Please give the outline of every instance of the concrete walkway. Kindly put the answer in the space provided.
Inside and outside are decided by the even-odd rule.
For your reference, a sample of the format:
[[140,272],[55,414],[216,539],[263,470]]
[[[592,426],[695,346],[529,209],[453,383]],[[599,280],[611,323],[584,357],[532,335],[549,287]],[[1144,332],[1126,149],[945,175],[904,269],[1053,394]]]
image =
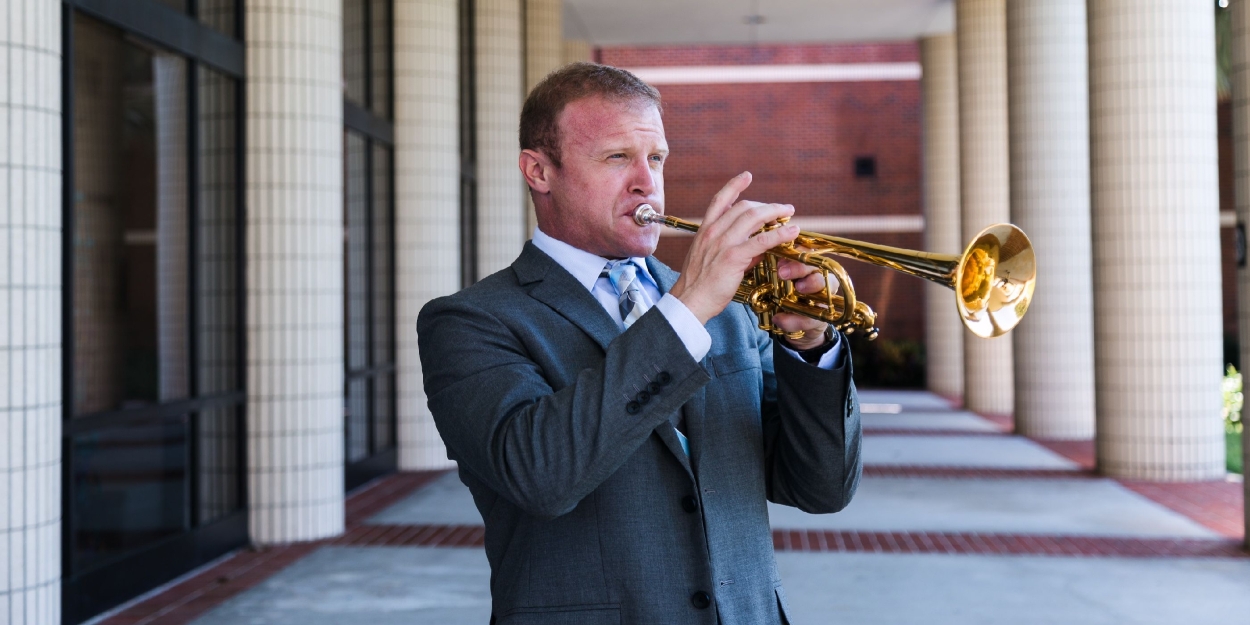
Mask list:
[[[1002,433],[999,424],[951,407],[944,400],[924,392],[863,392],[866,470],[860,490],[848,510],[832,515],[811,515],[783,506],[770,506],[778,564],[797,623],[1107,624],[1132,623],[1236,623],[1250,616],[1250,559],[1222,524],[1211,522],[1209,514],[1240,515],[1240,508],[1217,509],[1194,495],[1237,485],[1142,485],[1097,477],[1079,454],[1058,453],[1073,446],[1045,444]],[[454,473],[446,474],[358,519],[345,537],[291,557],[291,564],[199,614],[192,622],[202,625],[459,624],[485,625],[490,615],[489,569],[481,548],[481,517]],[[1146,496],[1164,490],[1176,497]]]

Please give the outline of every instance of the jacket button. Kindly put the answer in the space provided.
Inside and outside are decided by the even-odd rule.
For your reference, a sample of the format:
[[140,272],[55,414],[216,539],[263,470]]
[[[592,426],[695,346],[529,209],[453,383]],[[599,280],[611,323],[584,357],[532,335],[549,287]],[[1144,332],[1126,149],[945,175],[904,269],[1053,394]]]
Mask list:
[[683,497],[681,501],[682,508],[688,513],[695,513],[698,509],[698,505],[697,500],[692,496],[688,495]]
[[672,378],[670,374],[666,371],[661,371],[656,378],[657,382],[662,385],[666,385],[670,383]]
[[661,389],[661,385],[656,382],[649,382],[645,390],[652,395],[658,395]]
[[639,392],[636,396],[635,400],[640,404],[644,404],[648,403],[651,398],[651,395],[648,391],[644,390]]
[[625,408],[627,413],[631,415],[634,415],[640,412],[642,406],[636,401],[631,401],[627,403]]
[[698,609],[705,609],[711,605],[711,597],[706,591],[698,591],[693,594],[691,598],[691,602],[694,607]]

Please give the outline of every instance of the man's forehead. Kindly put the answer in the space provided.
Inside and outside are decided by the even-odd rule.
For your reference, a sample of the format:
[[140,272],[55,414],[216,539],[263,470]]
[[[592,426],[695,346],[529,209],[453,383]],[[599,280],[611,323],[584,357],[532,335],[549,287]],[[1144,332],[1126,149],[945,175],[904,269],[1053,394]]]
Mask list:
[[569,102],[557,118],[557,128],[564,139],[579,141],[609,140],[614,137],[654,132],[663,140],[663,126],[658,107],[654,103],[642,99],[624,100],[607,99],[601,96],[593,96]]

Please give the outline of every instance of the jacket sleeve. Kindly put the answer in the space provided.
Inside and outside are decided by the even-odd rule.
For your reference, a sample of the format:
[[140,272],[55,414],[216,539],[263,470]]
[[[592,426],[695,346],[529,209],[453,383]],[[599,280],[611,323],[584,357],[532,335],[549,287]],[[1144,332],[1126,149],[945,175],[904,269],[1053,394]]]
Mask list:
[[[551,519],[566,513],[618,469],[641,446],[655,428],[672,417],[691,396],[711,377],[694,361],[661,313],[653,308],[610,344],[602,361],[580,370],[572,384],[554,390],[539,365],[529,354],[525,344],[509,326],[484,309],[458,298],[440,298],[425,305],[418,319],[418,342],[428,406],[452,459],[529,514]],[[640,390],[652,382],[660,383],[660,392],[645,404],[631,404]]]
[[832,369],[826,370],[807,364],[789,354],[765,333],[760,333],[759,350],[765,381],[763,413],[768,497],[770,501],[795,507],[810,513],[830,513],[839,511],[849,503],[857,488],[862,472],[862,429],[858,403],[853,380],[850,354],[845,342],[839,360]]

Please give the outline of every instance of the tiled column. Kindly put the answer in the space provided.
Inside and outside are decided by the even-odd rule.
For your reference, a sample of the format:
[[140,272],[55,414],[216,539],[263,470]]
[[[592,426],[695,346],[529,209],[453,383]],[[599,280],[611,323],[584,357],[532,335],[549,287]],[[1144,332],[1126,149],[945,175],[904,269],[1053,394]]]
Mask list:
[[519,149],[517,131],[524,90],[524,69],[523,61],[521,0],[475,0],[477,154],[478,160],[477,245],[478,279],[509,266],[519,253],[529,234],[526,230],[525,186],[517,165]]
[[[1238,222],[1244,229],[1250,222],[1250,9],[1245,0],[1235,0],[1231,6],[1232,45],[1231,50],[1231,85],[1232,89],[1235,186],[1235,200]],[[1246,375],[1245,370],[1250,363],[1250,268],[1243,266],[1237,270],[1239,331],[1243,380],[1250,381],[1250,375]],[[1242,430],[1243,475],[1250,472],[1250,427],[1245,427],[1250,409],[1243,409]],[[1245,487],[1244,505],[1245,541],[1250,548],[1250,480],[1242,480]]]
[[314,539],[340,533],[344,526],[343,463],[343,290],[341,25],[339,0],[309,0],[294,6],[285,0],[253,0],[246,3],[247,63],[247,320],[249,504],[251,537],[260,544]]
[[453,466],[429,413],[424,393],[415,325],[420,308],[432,298],[454,292],[460,287],[458,47],[458,0],[397,0],[395,7],[395,123],[397,298],[397,369],[399,429],[399,466],[406,470],[433,469]]
[[[525,77],[526,84],[525,89],[526,94],[548,74],[563,65],[562,0],[525,0],[525,58],[526,62]],[[529,193],[525,192],[527,211],[526,237],[532,232],[537,223],[534,208]]]
[[565,64],[576,62],[588,62],[593,61],[594,55],[593,48],[588,41],[579,39],[567,39],[563,41],[562,52],[562,62]]
[[48,0],[16,0],[0,5],[0,104],[0,311],[0,401],[0,444],[3,473],[0,488],[0,604],[0,621],[17,625],[58,625],[61,621],[61,306],[62,198],[61,109],[61,3]]
[[1015,420],[1017,433],[1039,438],[1092,439],[1094,435],[1093,305],[1089,205],[1089,146],[1086,23],[1084,0],[1015,0],[1007,4],[1011,195],[1011,220],[1029,235],[1037,253],[1039,281],[1027,317],[1014,332]]
[[1165,0],[1090,0],[1088,9],[1090,93],[1092,220],[1097,391],[1097,451],[1100,470],[1112,476],[1156,480],[1200,480],[1224,476],[1223,428],[1220,421],[1221,315],[1213,13],[1210,3],[1182,3]]
[[153,56],[152,66],[156,114],[157,224],[157,307],[159,382],[161,402],[185,398],[189,390],[188,329],[188,264],[187,111],[186,107],[187,61],[180,55],[160,53]]
[[[922,69],[921,88],[923,100],[923,180],[925,231],[925,250],[938,253],[957,253],[962,250],[960,219],[958,102],[955,35],[947,34],[921,38],[920,45]],[[946,287],[925,282],[925,307],[926,377],[929,390],[952,399],[962,399],[964,390],[963,337],[965,332],[956,307],[953,292]]]
[[[960,135],[961,246],[971,240],[984,227],[1009,220],[1009,188],[1005,0],[956,0],[957,47]],[[970,410],[990,414],[1010,414],[1013,409],[1012,340],[1009,336],[984,340],[964,331],[965,406]]]

